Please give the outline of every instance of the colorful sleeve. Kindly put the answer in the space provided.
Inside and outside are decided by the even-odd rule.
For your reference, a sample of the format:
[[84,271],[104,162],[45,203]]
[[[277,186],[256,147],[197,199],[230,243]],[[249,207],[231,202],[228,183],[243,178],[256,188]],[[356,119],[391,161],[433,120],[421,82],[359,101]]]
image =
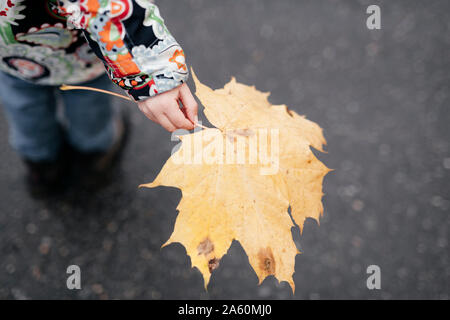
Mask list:
[[165,26],[163,19],[160,15],[158,7],[149,0],[65,0],[62,8],[68,16],[68,23],[79,29],[83,29],[89,44],[97,55],[103,62],[112,81],[127,91],[134,100],[140,101],[177,87],[187,80],[188,72],[185,62],[184,52]]

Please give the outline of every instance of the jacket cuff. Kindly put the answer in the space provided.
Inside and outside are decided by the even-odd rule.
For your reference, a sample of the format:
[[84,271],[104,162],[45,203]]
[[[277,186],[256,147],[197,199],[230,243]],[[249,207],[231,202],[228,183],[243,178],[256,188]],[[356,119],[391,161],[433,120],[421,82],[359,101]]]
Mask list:
[[187,81],[188,75],[187,73],[184,78],[179,80],[158,77],[148,76],[150,80],[143,86],[137,86],[132,88],[128,90],[128,95],[133,98],[136,102],[145,100],[149,98],[173,89],[181,85]]
[[114,83],[127,92],[128,95],[136,102],[145,100],[167,91],[169,91],[181,85],[187,81],[189,74],[187,71],[182,77],[172,78],[168,78],[160,74],[154,75],[142,73],[123,77],[115,77],[112,71],[108,68],[109,76]]
[[[118,74],[123,74],[123,72],[114,72],[117,67],[117,63],[108,63],[112,81],[128,92],[129,95],[136,101],[141,101],[149,98],[161,93],[171,90],[187,81],[189,74],[185,61],[185,54],[174,38],[170,36],[154,47],[148,48],[143,45],[137,46],[132,49],[130,59],[140,72],[135,74],[117,77]],[[121,61],[121,66],[126,61]]]

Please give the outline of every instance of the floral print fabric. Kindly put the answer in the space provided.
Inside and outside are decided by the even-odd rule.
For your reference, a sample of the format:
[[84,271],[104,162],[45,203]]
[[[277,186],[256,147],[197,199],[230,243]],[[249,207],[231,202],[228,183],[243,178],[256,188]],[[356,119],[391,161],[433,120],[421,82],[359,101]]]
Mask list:
[[105,68],[112,81],[126,91],[134,100],[139,101],[163,92],[170,90],[186,81],[188,74],[183,51],[166,27],[157,6],[148,0],[0,0],[0,70],[20,78],[39,84],[49,85],[72,84],[87,81],[99,76]]

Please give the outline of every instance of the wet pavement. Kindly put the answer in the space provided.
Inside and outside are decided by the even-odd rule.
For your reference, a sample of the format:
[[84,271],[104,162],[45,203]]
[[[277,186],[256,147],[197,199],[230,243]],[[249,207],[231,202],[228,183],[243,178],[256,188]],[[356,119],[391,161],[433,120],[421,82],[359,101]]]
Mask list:
[[[191,267],[183,246],[176,244],[159,249],[172,232],[181,191],[172,188],[138,189],[137,185],[153,180],[176,144],[170,140],[170,134],[147,120],[131,102],[121,106],[131,110],[133,131],[121,165],[112,184],[95,195],[83,190],[72,190],[65,198],[46,201],[34,201],[27,196],[22,179],[24,170],[18,157],[7,144],[7,124],[2,114],[0,118],[0,147],[2,164],[0,168],[0,298],[17,299],[242,299],[418,299],[449,299],[449,291],[450,127],[449,99],[450,91],[450,3],[446,0],[421,1],[417,0],[375,1],[382,8],[382,30],[371,31],[366,28],[366,9],[371,1],[293,1],[246,0],[242,1],[188,0],[182,1],[161,1],[160,8],[170,30],[181,44],[201,81],[214,88],[220,87],[234,75],[241,83],[254,84],[259,90],[272,92],[270,102],[287,106],[321,125],[328,143],[327,154],[317,154],[324,163],[335,170],[325,178],[324,214],[320,226],[314,221],[307,219],[302,236],[293,236],[303,254],[297,256],[295,275],[296,291],[294,297],[287,283],[280,283],[270,276],[260,287],[240,244],[235,242],[212,277],[208,290],[204,290],[200,273]],[[82,290],[68,290],[66,268],[73,264],[80,265]],[[373,264],[381,267],[381,290],[368,290],[366,268]]]

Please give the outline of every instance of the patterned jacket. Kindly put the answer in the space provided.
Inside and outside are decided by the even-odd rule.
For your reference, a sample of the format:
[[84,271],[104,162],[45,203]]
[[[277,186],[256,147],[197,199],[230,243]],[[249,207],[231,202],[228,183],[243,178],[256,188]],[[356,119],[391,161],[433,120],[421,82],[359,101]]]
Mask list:
[[38,84],[46,85],[75,84],[96,78],[106,70],[112,81],[128,92],[131,97],[138,101],[172,89],[186,81],[188,74],[183,50],[167,29],[156,5],[150,0],[0,0],[0,70],[17,77]]

